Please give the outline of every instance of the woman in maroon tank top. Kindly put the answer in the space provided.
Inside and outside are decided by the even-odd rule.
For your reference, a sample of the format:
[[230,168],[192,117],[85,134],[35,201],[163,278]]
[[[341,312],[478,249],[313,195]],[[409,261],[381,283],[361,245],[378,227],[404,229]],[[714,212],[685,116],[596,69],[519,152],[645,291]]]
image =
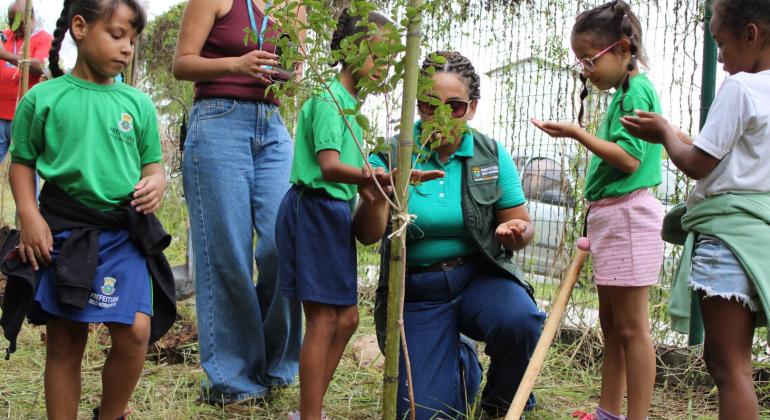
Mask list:
[[[279,100],[266,92],[272,72],[264,67],[278,65],[271,40],[275,40],[280,31],[271,19],[265,18],[266,4],[261,0],[190,0],[183,17],[173,68],[176,79],[195,81],[195,101],[191,114],[183,164],[183,183],[190,217],[195,269],[197,315],[201,363],[208,377],[202,387],[204,401],[222,404],[264,397],[271,387],[291,384],[297,372],[301,335],[301,309],[297,301],[280,296],[277,277],[277,257],[274,235],[277,207],[288,188],[293,149],[291,140],[278,111]],[[264,35],[264,44],[244,44],[244,30],[247,26]],[[255,288],[253,279],[253,261],[255,256],[259,277]],[[258,239],[256,251],[252,245],[255,233]],[[304,9],[299,9],[298,17],[304,20]]]

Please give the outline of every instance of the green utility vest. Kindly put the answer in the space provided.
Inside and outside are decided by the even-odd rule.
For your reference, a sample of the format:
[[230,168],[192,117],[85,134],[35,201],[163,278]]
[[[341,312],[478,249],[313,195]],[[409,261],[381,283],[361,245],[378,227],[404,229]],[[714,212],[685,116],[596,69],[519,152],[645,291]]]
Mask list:
[[[517,265],[512,261],[513,253],[502,246],[494,234],[497,227],[495,204],[501,196],[501,191],[497,184],[498,178],[489,180],[483,179],[473,180],[480,177],[468,176],[469,173],[479,173],[481,169],[499,165],[497,142],[473,129],[474,147],[473,157],[465,158],[462,175],[462,210],[466,227],[478,249],[480,254],[489,264],[498,268],[503,276],[507,276],[523,285],[534,301],[533,288],[524,281],[523,273]],[[376,295],[374,312],[377,336],[380,348],[384,353],[387,310],[387,297],[390,256],[390,241],[387,237],[391,231],[389,222],[388,228],[381,242],[380,252],[381,256],[380,275]],[[391,158],[395,160],[399,140],[393,137],[390,141],[390,151],[382,151],[377,154],[387,166]]]

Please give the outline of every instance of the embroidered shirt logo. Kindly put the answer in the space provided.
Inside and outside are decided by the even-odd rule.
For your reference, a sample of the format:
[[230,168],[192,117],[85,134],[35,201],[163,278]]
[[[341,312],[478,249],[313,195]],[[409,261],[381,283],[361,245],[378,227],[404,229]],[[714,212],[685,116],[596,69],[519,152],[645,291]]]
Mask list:
[[101,291],[104,295],[109,296],[111,296],[115,291],[115,284],[117,280],[115,278],[109,277],[105,277],[103,280],[103,284],[101,287]]
[[132,116],[126,113],[122,113],[121,115],[121,119],[119,123],[119,127],[122,132],[126,133],[132,130],[133,128],[133,120]]

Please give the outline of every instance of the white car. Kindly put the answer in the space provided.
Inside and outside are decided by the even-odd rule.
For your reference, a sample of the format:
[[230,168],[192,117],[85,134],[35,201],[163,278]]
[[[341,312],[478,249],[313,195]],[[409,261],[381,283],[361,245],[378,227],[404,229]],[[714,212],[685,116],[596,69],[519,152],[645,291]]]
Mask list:
[[525,272],[559,280],[568,266],[570,253],[566,246],[565,235],[567,224],[575,222],[575,197],[572,182],[568,172],[562,169],[562,165],[555,158],[540,156],[536,157],[515,158],[526,198],[528,211],[535,227],[535,238],[528,247],[518,252],[515,257],[516,261]]

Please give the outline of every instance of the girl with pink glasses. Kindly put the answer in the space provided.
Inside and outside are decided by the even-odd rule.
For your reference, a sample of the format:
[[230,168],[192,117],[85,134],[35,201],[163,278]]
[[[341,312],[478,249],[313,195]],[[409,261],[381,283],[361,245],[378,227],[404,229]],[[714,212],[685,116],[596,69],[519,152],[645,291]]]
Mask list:
[[[660,100],[648,77],[639,71],[638,62],[645,64],[639,21],[625,1],[612,1],[578,15],[572,31],[571,46],[577,57],[584,87],[580,100],[588,96],[587,81],[602,90],[616,89],[596,135],[573,123],[532,121],[536,126],[551,136],[574,138],[593,153],[586,177],[585,194],[589,207],[586,223],[593,256],[594,279],[598,289],[600,322],[604,337],[601,397],[595,414],[575,413],[585,419],[619,420],[624,396],[628,394],[628,419],[645,419],[649,410],[655,375],[655,356],[651,338],[648,316],[648,288],[657,283],[663,259],[664,246],[660,234],[664,209],[649,190],[661,183],[661,146],[645,142],[630,134],[621,124],[621,117],[633,114],[636,109],[660,113]],[[582,126],[583,103],[578,118]]]

